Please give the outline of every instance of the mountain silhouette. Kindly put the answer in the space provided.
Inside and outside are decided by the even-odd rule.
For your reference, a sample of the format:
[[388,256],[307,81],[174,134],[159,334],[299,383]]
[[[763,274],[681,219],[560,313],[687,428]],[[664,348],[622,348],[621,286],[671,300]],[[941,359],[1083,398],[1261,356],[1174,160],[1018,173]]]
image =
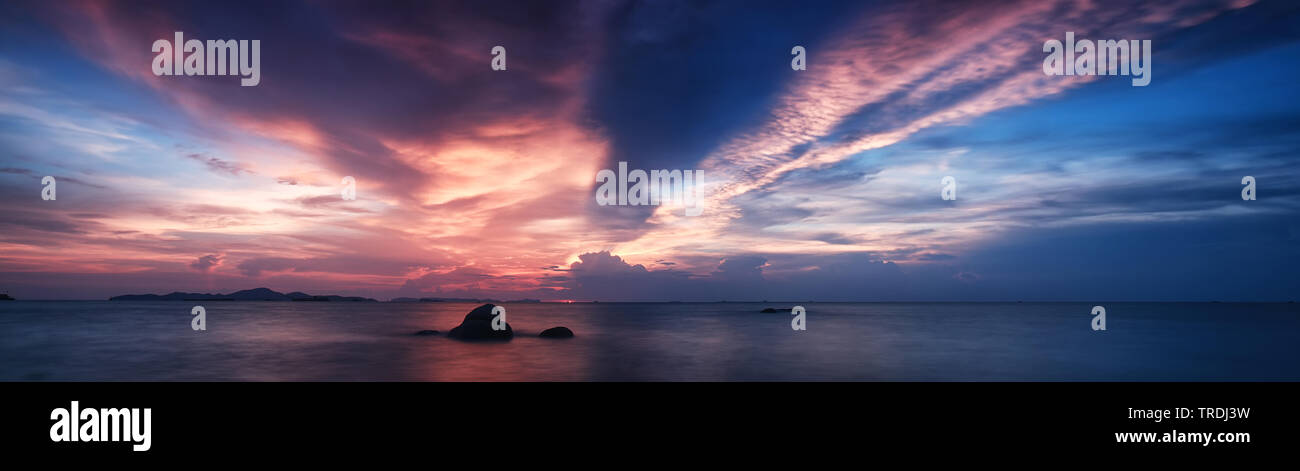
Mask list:
[[361,297],[347,297],[335,295],[315,296],[300,292],[294,292],[285,294],[266,288],[262,287],[225,294],[174,292],[165,295],[147,294],[130,294],[111,297],[109,301],[323,301],[378,302],[374,299]]

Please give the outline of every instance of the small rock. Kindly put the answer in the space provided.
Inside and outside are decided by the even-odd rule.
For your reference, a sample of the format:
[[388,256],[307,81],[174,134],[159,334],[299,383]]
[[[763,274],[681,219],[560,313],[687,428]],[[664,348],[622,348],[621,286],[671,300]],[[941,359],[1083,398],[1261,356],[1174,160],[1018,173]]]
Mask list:
[[546,338],[570,338],[574,336],[574,333],[566,327],[560,326],[544,330],[539,335],[539,337]]
[[417,332],[413,335],[421,336],[425,336],[438,335],[440,331],[434,330],[422,330]]

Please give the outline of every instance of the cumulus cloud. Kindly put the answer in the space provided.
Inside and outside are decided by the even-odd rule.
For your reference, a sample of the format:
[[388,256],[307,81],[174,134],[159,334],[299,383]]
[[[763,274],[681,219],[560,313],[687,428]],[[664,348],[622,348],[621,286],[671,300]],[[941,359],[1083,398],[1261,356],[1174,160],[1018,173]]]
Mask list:
[[210,272],[216,267],[221,265],[224,257],[220,254],[210,254],[198,257],[195,261],[189,264],[190,268],[203,272]]
[[[791,15],[803,6],[670,3],[626,6],[613,2],[548,2],[525,9],[437,2],[392,9],[346,4],[277,5],[252,16],[229,16],[216,4],[23,3],[5,11],[32,28],[7,32],[37,48],[22,72],[50,79],[49,89],[0,87],[0,114],[13,131],[0,136],[4,201],[17,201],[0,209],[0,274],[7,280],[91,280],[108,290],[113,279],[86,274],[133,271],[132,282],[246,284],[249,276],[276,287],[544,299],[700,300],[769,298],[859,300],[914,296],[974,296],[1009,283],[1005,264],[1018,255],[987,256],[988,246],[1027,228],[1178,221],[1295,213],[1295,116],[1274,96],[1262,118],[1231,96],[1233,112],[1191,123],[1159,118],[1088,127],[1160,108],[1135,102],[1179,98],[1173,63],[1201,53],[1177,41],[1160,41],[1156,84],[1139,94],[1088,95],[1098,100],[1049,116],[1002,117],[1104,90],[1106,81],[1041,75],[1038,47],[1069,29],[1083,36],[1180,38],[1195,46],[1211,44],[1218,59],[1292,41],[1293,6],[1269,4],[1222,16],[1251,2],[1133,2],[1056,0],[973,5],[923,2],[847,3]],[[148,45],[175,32],[177,24],[191,31],[246,31],[265,41],[264,64],[281,64],[256,88],[216,80],[153,76]],[[714,182],[704,217],[687,218],[652,208],[595,207],[593,173],[626,157],[648,168],[702,167]],[[38,206],[31,180],[56,170],[85,185],[60,186],[59,202]],[[1264,198],[1247,207],[1225,204],[1243,170],[1260,178]],[[809,70],[794,73],[785,67],[786,39],[796,37],[810,47]],[[937,178],[957,172],[962,195],[956,203],[937,200]],[[510,46],[510,72],[496,73],[486,66],[489,49],[500,42]],[[1284,26],[1259,42],[1233,38],[1274,18]],[[336,189],[345,174],[359,180],[358,200],[344,202]],[[753,31],[778,23],[791,27],[752,48]],[[1023,124],[1064,121],[1080,107],[1099,113],[1056,128]],[[101,86],[89,89],[68,81],[70,67]],[[1201,36],[1185,34],[1217,21],[1237,21]],[[300,7],[318,9],[311,21],[292,21]],[[250,176],[253,167],[266,178],[204,178],[200,175]],[[174,261],[206,253],[186,269]],[[0,80],[15,70],[4,57]]]

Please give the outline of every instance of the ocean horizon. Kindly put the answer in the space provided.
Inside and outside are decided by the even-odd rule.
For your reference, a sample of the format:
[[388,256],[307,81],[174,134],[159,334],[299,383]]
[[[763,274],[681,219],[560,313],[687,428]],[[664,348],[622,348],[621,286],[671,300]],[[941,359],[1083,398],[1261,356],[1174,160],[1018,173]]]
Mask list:
[[719,456],[719,436],[760,444],[762,460],[840,449],[926,458],[1002,450],[1126,462],[1132,453],[1195,459],[1222,450],[1254,463],[1262,450],[1294,455],[1300,381],[1300,0],[1034,1],[608,1],[144,2],[12,0],[0,2],[0,378],[8,408],[0,443],[37,463],[119,459],[306,458],[438,456],[559,461],[592,449],[634,456]]
[[[792,330],[791,302],[619,302],[573,303],[534,302],[503,304],[515,336],[509,341],[463,341],[446,336],[478,303],[450,302],[296,302],[224,301],[208,304],[178,301],[8,301],[0,305],[0,381],[854,381],[1295,381],[1300,373],[1300,308],[1293,303],[1023,302],[805,302],[807,330]],[[1100,304],[1108,310],[1107,331],[1092,330],[1091,307]],[[566,339],[538,338],[540,331],[559,326],[570,327],[576,336]],[[191,307],[205,305],[206,331],[191,330]],[[436,335],[415,335],[424,330],[438,330]]]

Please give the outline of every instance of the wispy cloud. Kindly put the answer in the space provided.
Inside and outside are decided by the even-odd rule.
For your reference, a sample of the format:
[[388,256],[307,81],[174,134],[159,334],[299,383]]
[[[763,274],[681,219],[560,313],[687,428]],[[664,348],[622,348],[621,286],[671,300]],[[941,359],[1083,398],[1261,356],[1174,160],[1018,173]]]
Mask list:
[[[964,215],[981,215],[964,224],[948,224],[929,217],[909,224],[905,215],[916,207],[894,202],[867,206],[892,218],[864,228],[861,199],[840,197],[818,178],[794,178],[801,187],[784,181],[794,174],[819,172],[870,151],[894,146],[926,129],[967,123],[990,113],[1030,104],[1091,82],[1095,77],[1046,76],[1041,72],[1041,43],[1073,31],[1082,38],[1095,34],[1123,38],[1154,38],[1208,21],[1223,12],[1247,6],[1252,2],[1171,2],[1155,7],[1122,2],[1038,1],[977,5],[945,5],[941,16],[928,2],[906,2],[871,10],[810,56],[808,70],[797,74],[774,105],[766,121],[726,141],[699,163],[715,184],[710,188],[708,218],[684,218],[663,207],[650,220],[654,229],[616,248],[620,253],[650,256],[661,252],[725,253],[753,249],[803,253],[855,252],[897,247],[899,234],[926,228],[944,227],[943,237],[912,237],[901,243],[924,247],[990,236],[990,217],[1013,207],[991,200],[963,204]],[[960,156],[932,156],[928,162],[882,162],[887,169],[870,183],[869,195],[907,194],[926,201],[937,200],[924,182],[937,181],[943,168]],[[734,230],[748,213],[811,207],[798,227],[765,226],[762,234]],[[870,180],[862,180],[851,189],[862,190]],[[839,237],[829,238],[826,229],[833,229]],[[982,176],[967,174],[967,183]]]
[[[1159,233],[1157,225],[1295,214],[1300,181],[1289,161],[1296,151],[1294,86],[1270,82],[1286,72],[1248,74],[1237,82],[1180,84],[1173,64],[1191,55],[1240,62],[1265,49],[1277,63],[1289,63],[1291,37],[1279,32],[1257,45],[1224,39],[1269,17],[1295,18],[1294,6],[1244,1],[1107,2],[1058,0],[966,4],[946,2],[826,3],[821,17],[799,4],[560,2],[537,4],[428,3],[400,7],[317,3],[261,5],[259,15],[231,17],[225,5],[85,2],[19,5],[11,9],[28,28],[0,29],[5,44],[23,44],[0,53],[0,195],[9,203],[0,212],[0,281],[57,292],[57,283],[76,283],[110,295],[126,286],[165,286],[167,290],[231,290],[253,285],[371,294],[617,299],[741,299],[756,292],[832,299],[840,292],[967,296],[1011,280],[998,242],[1022,232],[1059,238],[1111,224]],[[595,172],[625,158],[645,165],[702,168],[711,186],[704,217],[686,218],[664,209],[596,207],[592,201]],[[1042,75],[1042,41],[1062,38],[1066,30],[1083,37],[1156,38],[1155,81],[1140,92],[1108,90],[1108,79]],[[245,88],[202,77],[156,77],[149,71],[151,42],[177,32],[264,40],[262,85]],[[782,48],[731,48],[759,38],[809,45],[808,71],[790,72]],[[1226,203],[1243,171],[1259,177],[1267,197],[1250,206]],[[498,44],[509,48],[509,71],[492,72],[489,51]],[[59,178],[58,201],[39,200],[39,176]],[[939,177],[957,175],[960,198],[939,200]],[[345,175],[356,180],[357,200],[340,197]],[[1259,223],[1275,235],[1296,229]],[[754,64],[739,73],[722,64]],[[681,88],[644,86],[667,80]],[[1217,44],[1205,53],[1188,44]]]

